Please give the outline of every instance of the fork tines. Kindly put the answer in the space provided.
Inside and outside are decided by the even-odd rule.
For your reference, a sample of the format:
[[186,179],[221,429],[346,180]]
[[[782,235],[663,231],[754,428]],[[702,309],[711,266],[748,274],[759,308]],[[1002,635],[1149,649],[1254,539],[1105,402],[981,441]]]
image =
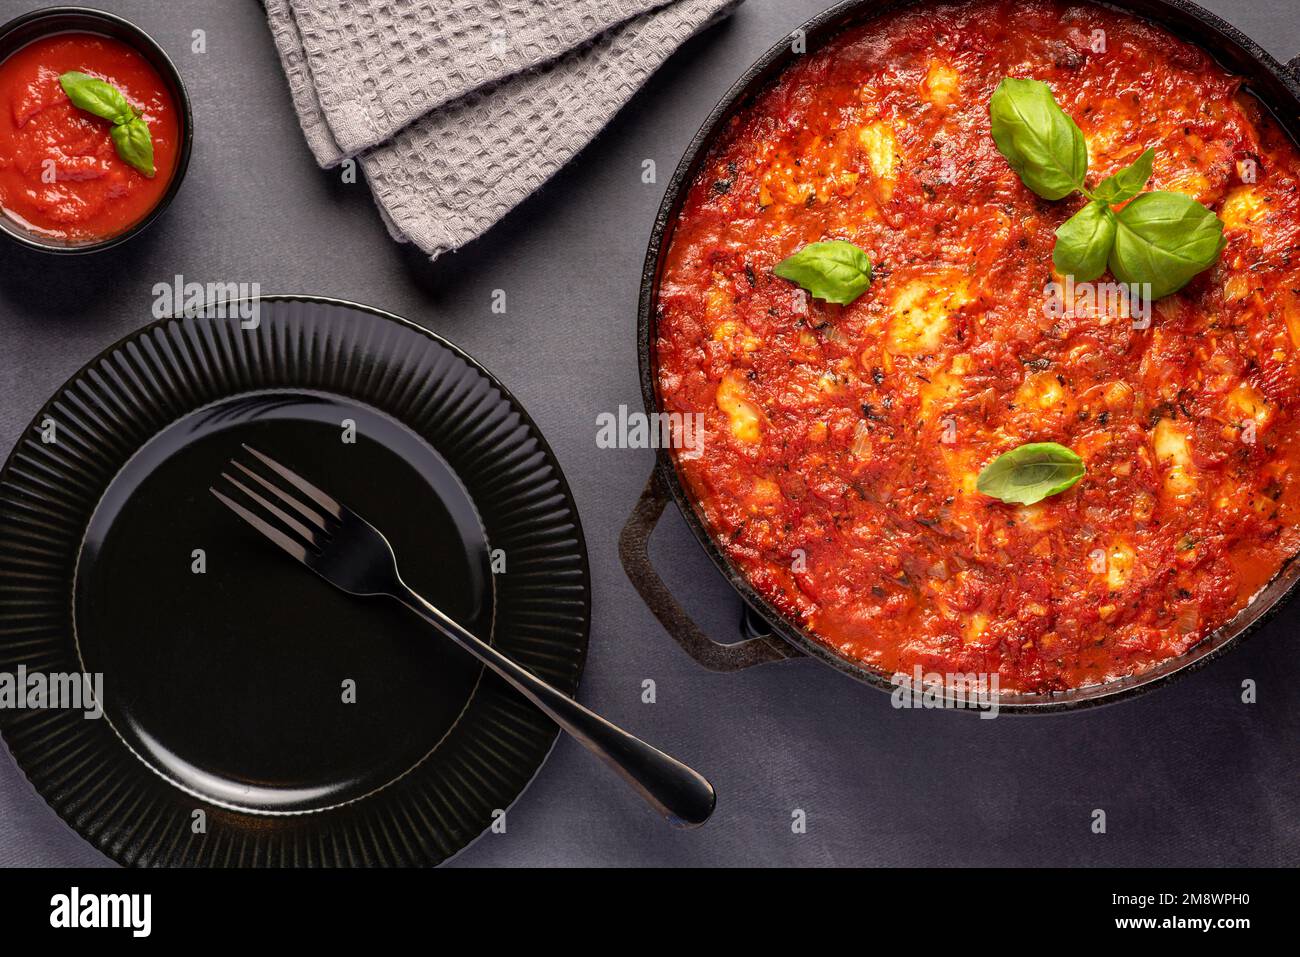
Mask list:
[[212,494],[244,521],[298,560],[306,562],[309,555],[317,555],[344,512],[338,502],[296,473],[245,443],[241,448],[256,460],[253,468],[236,458],[231,460],[230,471],[220,473],[226,486],[209,488]]

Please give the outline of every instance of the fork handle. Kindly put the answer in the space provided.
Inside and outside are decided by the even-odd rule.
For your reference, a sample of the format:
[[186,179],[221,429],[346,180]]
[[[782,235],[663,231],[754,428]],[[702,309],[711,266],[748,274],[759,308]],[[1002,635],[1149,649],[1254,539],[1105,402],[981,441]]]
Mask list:
[[604,719],[528,671],[458,624],[403,583],[395,598],[493,670],[626,781],[645,800],[673,825],[686,828],[702,825],[713,812],[717,797],[711,784],[696,771]]

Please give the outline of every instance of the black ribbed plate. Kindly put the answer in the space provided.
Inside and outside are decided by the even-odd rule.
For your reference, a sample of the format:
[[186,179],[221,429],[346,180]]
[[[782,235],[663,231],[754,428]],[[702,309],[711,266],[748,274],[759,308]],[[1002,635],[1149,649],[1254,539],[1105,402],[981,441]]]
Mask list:
[[67,708],[0,709],[0,729],[20,766],[51,806],[90,842],[121,863],[146,866],[419,865],[440,863],[476,837],[522,792],[555,741],[556,728],[507,686],[392,602],[346,597],[269,545],[222,508],[206,490],[243,443],[278,458],[361,513],[389,535],[409,584],[517,661],[568,693],[575,692],[585,658],[590,608],[589,572],[578,516],[557,462],[533,423],[506,390],[458,349],[398,317],[343,302],[301,298],[262,299],[258,329],[216,314],[159,321],[110,348],[65,385],[19,439],[0,477],[0,673],[103,673],[103,718]]

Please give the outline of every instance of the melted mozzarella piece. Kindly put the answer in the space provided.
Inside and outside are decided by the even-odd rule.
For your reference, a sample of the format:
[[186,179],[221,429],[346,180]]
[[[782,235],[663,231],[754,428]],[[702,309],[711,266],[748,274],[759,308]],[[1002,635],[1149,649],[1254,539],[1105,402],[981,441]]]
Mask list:
[[953,356],[947,368],[933,375],[929,383],[923,385],[919,391],[919,396],[923,413],[928,415],[936,405],[941,408],[950,404],[964,394],[964,378],[970,368],[971,362],[969,354],[963,353]]
[[896,160],[895,139],[892,129],[885,123],[879,122],[862,128],[858,134],[859,145],[866,151],[867,159],[875,179],[877,192],[882,201],[888,201],[892,195],[896,177]]
[[1192,491],[1196,486],[1189,442],[1187,434],[1171,420],[1163,418],[1156,425],[1153,435],[1153,444],[1156,460],[1167,467],[1165,478],[1165,487],[1171,494],[1178,495]]
[[1263,240],[1259,234],[1260,226],[1269,212],[1269,202],[1263,191],[1256,186],[1244,185],[1231,190],[1223,201],[1219,215],[1224,224],[1225,231],[1247,231],[1253,234],[1253,241],[1258,246]]
[[1264,397],[1260,392],[1249,384],[1243,382],[1226,395],[1225,399],[1231,413],[1239,423],[1250,419],[1260,426],[1266,425],[1272,415],[1271,410]]
[[1013,401],[1017,407],[1043,410],[1057,409],[1064,410],[1073,405],[1073,397],[1069,390],[1061,383],[1056,374],[1049,372],[1039,372],[1026,377],[1017,392]]
[[940,60],[932,59],[925,79],[922,84],[922,92],[928,100],[938,106],[946,106],[958,96],[960,89],[960,76],[954,68]]
[[1135,551],[1124,542],[1114,542],[1108,550],[1106,558],[1106,582],[1111,591],[1121,590],[1128,582],[1131,577],[1135,561]]
[[723,377],[716,391],[715,401],[718,408],[728,416],[731,432],[739,441],[749,444],[760,443],[762,436],[762,415],[758,408],[750,401],[743,381],[738,374],[731,372]]
[[974,299],[965,276],[955,271],[927,278],[912,280],[898,290],[892,300],[892,316],[889,327],[889,340],[894,353],[923,354],[935,350],[942,341],[951,324],[951,314]]

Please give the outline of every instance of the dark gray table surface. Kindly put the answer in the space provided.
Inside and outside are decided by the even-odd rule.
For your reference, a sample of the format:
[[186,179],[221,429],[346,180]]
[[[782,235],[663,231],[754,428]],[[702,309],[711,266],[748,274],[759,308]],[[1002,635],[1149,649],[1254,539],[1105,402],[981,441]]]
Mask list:
[[[70,262],[0,245],[0,456],[57,387],[99,350],[150,320],[153,284],[181,273],[187,280],[259,282],[264,293],[307,293],[365,302],[408,317],[457,342],[497,374],[533,413],[567,471],[585,526],[593,569],[594,623],[581,700],[702,769],[719,789],[719,809],[709,825],[695,832],[671,832],[576,744],[563,738],[529,790],[510,812],[506,834],[486,835],[455,859],[455,865],[1294,865],[1300,862],[1298,605],[1292,606],[1237,651],[1186,679],[1124,704],[1075,714],[980,721],[969,714],[895,711],[886,696],[806,660],[724,675],[704,672],[673,644],[636,595],[617,562],[616,537],[652,466],[650,451],[597,449],[596,415],[639,403],[635,348],[635,305],[646,239],[668,175],[714,101],[760,52],[824,6],[827,0],[748,0],[729,21],[687,44],[588,149],[483,239],[433,264],[388,238],[363,183],[348,185],[315,165],[302,139],[260,6],[253,0],[97,0],[149,29],[178,62],[194,98],[196,141],[189,177],[172,209],[148,234],[109,254]],[[61,822],[30,787],[6,754],[0,761],[0,865],[91,865],[111,863]],[[670,507],[651,551],[685,604],[715,636],[736,635],[739,602]],[[1300,22],[1294,0],[1202,0],[1283,60],[1300,52]],[[23,12],[32,0],[0,0],[0,22]],[[642,161],[657,161],[659,184],[641,183]],[[1241,684],[1257,681],[1259,703],[1241,703]],[[507,291],[507,314],[490,311],[494,289]],[[189,52],[195,29],[206,30],[207,53]],[[641,703],[642,680],[657,684],[657,704]],[[1092,811],[1106,811],[1107,833],[1091,833]],[[791,832],[795,809],[806,812],[807,833]]]

